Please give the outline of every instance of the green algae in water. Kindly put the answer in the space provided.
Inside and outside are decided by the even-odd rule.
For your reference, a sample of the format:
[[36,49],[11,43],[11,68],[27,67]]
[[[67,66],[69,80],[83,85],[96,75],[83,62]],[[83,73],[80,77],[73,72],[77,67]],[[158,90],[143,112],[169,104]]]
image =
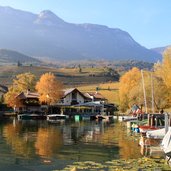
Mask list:
[[76,171],[95,171],[93,170],[102,171],[139,171],[137,170],[146,171],[160,171],[167,170],[167,171],[171,170],[171,168],[167,165],[165,160],[163,159],[159,160],[158,158],[157,160],[148,158],[146,157],[144,157],[139,159],[121,160],[116,160],[108,161],[104,163],[99,163],[90,161],[80,162],[75,162],[71,165],[69,165],[65,168],[63,170],[65,171],[72,170],[74,167]]

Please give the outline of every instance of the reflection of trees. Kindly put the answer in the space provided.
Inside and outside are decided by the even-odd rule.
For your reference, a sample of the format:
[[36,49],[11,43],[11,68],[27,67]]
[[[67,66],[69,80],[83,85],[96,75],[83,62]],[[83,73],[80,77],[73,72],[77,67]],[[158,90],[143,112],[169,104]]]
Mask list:
[[61,147],[63,143],[63,139],[60,137],[62,137],[61,132],[57,129],[54,128],[56,127],[52,127],[48,128],[39,128],[37,137],[37,141],[35,143],[36,153],[40,155],[41,156],[49,157],[57,153],[60,148]]
[[7,144],[8,144],[12,147],[12,151],[13,150],[15,154],[24,156],[25,157],[30,157],[34,154],[33,151],[34,151],[32,138],[28,138],[33,135],[29,135],[29,133],[25,133],[22,135],[21,136],[20,132],[22,128],[21,125],[17,124],[14,128],[13,124],[6,124],[4,127],[3,131],[3,135],[6,139]]
[[115,124],[115,128],[113,132],[114,135],[115,133],[115,137],[117,137],[118,144],[120,149],[119,152],[121,157],[127,159],[133,158],[137,158],[141,156],[140,153],[140,149],[138,145],[138,142],[135,142],[135,137],[133,138],[130,137],[130,134],[128,137],[125,133],[125,131],[123,127],[123,126],[120,125],[120,123],[116,123],[118,124]]

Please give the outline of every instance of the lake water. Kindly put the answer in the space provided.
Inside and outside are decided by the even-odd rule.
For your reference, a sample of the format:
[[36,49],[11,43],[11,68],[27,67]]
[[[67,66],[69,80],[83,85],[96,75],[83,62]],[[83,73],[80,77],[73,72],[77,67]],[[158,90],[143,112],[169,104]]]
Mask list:
[[103,121],[99,122],[95,121],[84,121],[78,122],[72,121],[68,121],[56,123],[51,124],[46,121],[19,121],[14,118],[3,121],[0,121],[0,171],[9,171],[13,170],[20,171],[49,171],[57,169],[59,170],[64,168],[65,166],[74,162],[75,161],[87,161],[104,162],[115,159],[135,159],[141,157],[140,151],[140,147],[138,145],[138,140],[129,135],[125,128],[122,124],[115,121],[111,122],[107,122]]

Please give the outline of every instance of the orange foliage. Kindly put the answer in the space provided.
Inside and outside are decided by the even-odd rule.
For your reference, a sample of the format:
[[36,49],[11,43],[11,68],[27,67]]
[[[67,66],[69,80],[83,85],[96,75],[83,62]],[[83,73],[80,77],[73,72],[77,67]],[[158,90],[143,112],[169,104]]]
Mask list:
[[130,99],[130,97],[133,98],[133,95],[131,94],[135,94],[134,98],[136,98],[137,94],[136,96],[137,91],[133,92],[134,89],[137,90],[136,87],[140,85],[141,81],[141,74],[139,69],[135,67],[133,68],[122,76],[120,79],[119,91],[119,95],[120,101],[121,110],[123,110],[123,111],[130,107],[130,105],[131,105],[133,104],[129,104],[132,99]]
[[57,152],[61,147],[63,143],[63,139],[61,139],[61,133],[57,130],[54,128],[52,127],[48,129],[44,128],[39,128],[37,136],[37,139],[35,143],[36,153],[41,156],[49,157],[52,156],[57,153]]
[[62,90],[63,86],[62,83],[59,82],[54,75],[55,74],[50,73],[46,73],[42,75],[39,81],[38,81],[36,85],[36,89],[40,95],[40,101],[42,102],[46,102],[50,104],[57,102],[60,98],[62,94]]

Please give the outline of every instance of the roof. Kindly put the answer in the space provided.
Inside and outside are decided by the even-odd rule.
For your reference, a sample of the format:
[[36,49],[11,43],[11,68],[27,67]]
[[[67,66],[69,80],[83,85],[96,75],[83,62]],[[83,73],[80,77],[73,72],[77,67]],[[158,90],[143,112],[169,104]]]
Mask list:
[[75,91],[77,91],[81,96],[85,98],[89,98],[89,99],[91,98],[87,96],[81,92],[76,88],[70,88],[72,89],[68,89],[64,90],[63,98],[64,98],[69,94]]
[[85,94],[85,95],[91,97],[92,99],[92,97],[96,99],[101,99],[105,100],[106,98],[103,96],[101,96],[103,95],[98,92],[88,92],[86,93]]
[[73,106],[76,107],[82,106],[93,107],[101,107],[105,105],[103,104],[99,101],[95,102],[88,102],[75,105]]
[[71,93],[75,90],[77,89],[75,88],[70,88],[72,89],[68,89],[64,90],[64,97]]
[[8,93],[8,87],[4,86],[5,85],[0,84],[0,92],[6,93],[7,91]]
[[32,98],[39,98],[39,94],[36,92],[32,92],[28,91],[25,93],[23,92],[18,95],[17,98],[23,99]]

